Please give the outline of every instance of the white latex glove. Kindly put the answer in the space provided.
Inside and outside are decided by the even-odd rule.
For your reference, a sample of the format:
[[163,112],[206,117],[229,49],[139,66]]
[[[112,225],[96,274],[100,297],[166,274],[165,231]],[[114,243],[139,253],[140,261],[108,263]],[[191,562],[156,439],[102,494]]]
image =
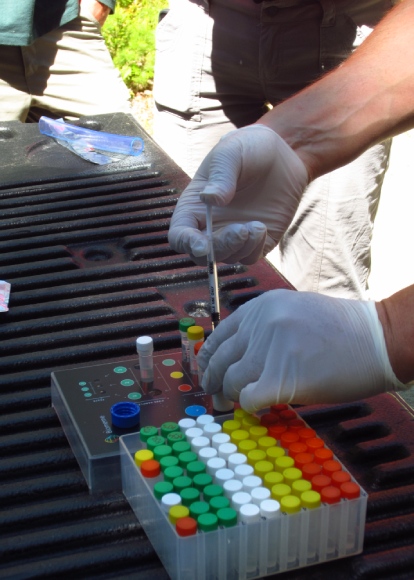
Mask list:
[[266,293],[242,306],[219,325],[209,337],[198,354],[199,367],[204,373],[202,386],[207,393],[213,394],[222,389],[225,397],[239,402],[246,411],[253,412],[275,403],[309,404],[344,402],[372,396],[390,389],[403,388],[393,372],[389,361],[383,331],[374,303],[334,298],[314,293],[285,290],[274,290]]
[[232,132],[223,137],[202,162],[193,179],[182,194],[172,217],[169,233],[170,246],[177,252],[189,254],[198,265],[205,265],[208,243],[205,235],[206,219],[205,202],[214,205],[213,212],[214,246],[216,260],[220,262],[252,264],[275,247],[292,220],[303,192],[309,181],[305,166],[296,154],[277,133],[264,125],[252,125]]

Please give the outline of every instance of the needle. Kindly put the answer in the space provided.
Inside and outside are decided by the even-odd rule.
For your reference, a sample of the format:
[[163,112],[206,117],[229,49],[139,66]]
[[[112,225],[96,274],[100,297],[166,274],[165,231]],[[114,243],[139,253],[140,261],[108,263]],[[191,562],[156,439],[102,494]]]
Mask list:
[[220,321],[220,309],[218,285],[217,268],[214,254],[212,220],[212,206],[206,203],[206,226],[208,242],[208,247],[207,262],[209,282],[209,287],[211,310],[211,318],[213,331]]

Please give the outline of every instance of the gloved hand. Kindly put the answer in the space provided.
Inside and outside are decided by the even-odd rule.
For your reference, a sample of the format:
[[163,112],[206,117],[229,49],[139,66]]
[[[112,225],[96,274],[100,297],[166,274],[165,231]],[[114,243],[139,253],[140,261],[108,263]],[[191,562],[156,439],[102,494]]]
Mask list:
[[223,137],[202,162],[192,181],[182,194],[172,217],[169,233],[169,241],[172,248],[181,253],[188,253],[198,265],[205,265],[208,246],[207,238],[204,233],[206,225],[206,203],[213,204],[213,221],[215,258],[219,262],[252,264],[275,247],[292,220],[303,192],[309,180],[306,168],[297,155],[277,133],[265,126],[257,124],[233,131]]
[[213,394],[223,389],[224,397],[239,402],[246,411],[253,412],[276,403],[307,404],[345,402],[371,396],[390,389],[404,388],[394,374],[389,361],[383,331],[374,303],[328,297],[320,294],[287,290],[274,290],[248,302],[220,323],[204,344],[198,355],[199,368],[204,372],[202,386],[207,393]]

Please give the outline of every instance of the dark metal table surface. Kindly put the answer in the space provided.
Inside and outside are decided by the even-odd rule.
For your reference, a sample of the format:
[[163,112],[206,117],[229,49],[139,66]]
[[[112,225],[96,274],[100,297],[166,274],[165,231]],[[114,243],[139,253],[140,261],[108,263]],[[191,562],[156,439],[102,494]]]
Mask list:
[[[208,295],[206,271],[170,249],[167,242],[168,223],[178,196],[189,180],[130,116],[118,114],[82,119],[81,125],[116,133],[144,136],[146,153],[141,157],[107,166],[93,166],[40,134],[36,125],[0,123],[0,278],[12,283],[9,313],[0,314],[0,535],[0,576],[6,579],[85,578],[167,578],[165,571],[124,497],[118,493],[91,496],[50,401],[50,373],[55,370],[134,357],[136,335],[151,334],[160,353],[179,348],[178,320],[184,315],[197,315],[207,330]],[[369,494],[364,552],[357,556],[278,575],[278,579],[413,579],[414,575],[414,436],[412,409],[398,396],[386,394],[351,404],[303,407],[298,412],[316,429]],[[219,265],[220,291],[224,317],[245,301],[269,289],[290,286],[264,259],[253,267]]]

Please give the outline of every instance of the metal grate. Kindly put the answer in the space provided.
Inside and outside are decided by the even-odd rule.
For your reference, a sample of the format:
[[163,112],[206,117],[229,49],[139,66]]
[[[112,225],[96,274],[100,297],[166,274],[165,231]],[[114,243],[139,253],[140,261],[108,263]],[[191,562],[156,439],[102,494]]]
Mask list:
[[[146,155],[136,163],[93,168],[37,133],[37,126],[6,123],[0,126],[0,147],[3,168],[0,189],[0,277],[13,284],[9,312],[0,316],[0,576],[10,579],[49,578],[164,578],[168,577],[122,495],[91,496],[50,403],[50,371],[134,356],[136,335],[151,333],[160,352],[179,347],[178,319],[187,314],[206,315],[208,310],[207,271],[196,266],[185,256],[173,253],[167,243],[167,228],[177,197],[189,180],[145,134]],[[303,407],[304,418],[316,428],[370,494],[364,554],[359,556],[277,576],[281,578],[364,578],[411,579],[414,562],[414,442],[412,410],[397,397],[385,395],[350,405]],[[223,315],[269,288],[289,286],[264,260],[253,267],[220,265],[219,270]],[[131,117],[120,114],[83,119],[84,125],[125,134],[144,133]]]

